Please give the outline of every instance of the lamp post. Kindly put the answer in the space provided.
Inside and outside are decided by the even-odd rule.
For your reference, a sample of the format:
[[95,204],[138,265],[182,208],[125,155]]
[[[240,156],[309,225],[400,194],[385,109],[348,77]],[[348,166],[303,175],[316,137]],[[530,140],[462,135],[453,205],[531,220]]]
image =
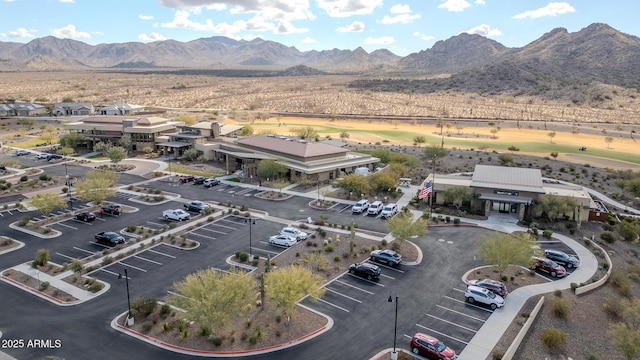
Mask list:
[[249,218],[245,218],[245,223],[248,223],[249,225],[249,249],[249,258],[252,262],[253,261],[252,252],[252,225],[254,225],[256,224],[255,219]]
[[[393,352],[392,351],[391,358],[393,360],[397,360],[398,356],[396,348],[397,329],[398,309],[398,296],[395,296],[395,312],[394,331]],[[390,295],[388,299],[388,302],[394,302],[394,298]]]
[[[126,283],[127,296],[128,304],[128,313],[126,323],[129,327],[130,326],[134,324],[134,319],[131,313],[130,295],[129,290],[128,275],[127,270],[128,269],[124,268],[124,276]],[[121,273],[118,274],[118,279],[122,279],[123,277]]]

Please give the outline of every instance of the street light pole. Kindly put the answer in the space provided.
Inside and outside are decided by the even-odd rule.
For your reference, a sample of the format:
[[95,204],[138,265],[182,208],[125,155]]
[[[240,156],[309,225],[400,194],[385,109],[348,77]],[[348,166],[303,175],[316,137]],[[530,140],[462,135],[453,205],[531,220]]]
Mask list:
[[252,225],[255,225],[255,219],[249,218],[245,218],[245,223],[248,223],[249,225],[250,232],[249,237],[249,245],[250,243],[249,252],[249,257],[250,261],[253,261],[252,252]]
[[[131,314],[131,307],[130,298],[128,278],[128,273],[126,268],[124,268],[124,276],[126,283],[128,306],[127,325],[133,325],[133,318]],[[120,272],[118,275],[118,279],[122,279],[122,275]]]
[[[398,310],[398,296],[395,296],[395,312],[394,331],[393,352],[392,351],[391,358],[392,360],[396,360],[398,356],[396,348],[397,330]],[[394,302],[394,300],[391,295],[390,295],[388,299],[388,302]]]

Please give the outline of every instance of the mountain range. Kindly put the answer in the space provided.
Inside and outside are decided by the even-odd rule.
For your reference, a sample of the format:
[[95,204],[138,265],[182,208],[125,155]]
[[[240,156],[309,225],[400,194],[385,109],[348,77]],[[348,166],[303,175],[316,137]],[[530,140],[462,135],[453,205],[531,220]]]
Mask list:
[[620,32],[605,24],[595,23],[577,32],[571,33],[563,28],[556,28],[521,48],[510,48],[483,36],[463,33],[435,43],[431,48],[403,57],[398,56],[385,49],[368,52],[361,48],[346,50],[301,51],[279,43],[258,38],[250,41],[240,41],[218,36],[183,42],[168,40],[146,43],[133,42],[91,45],[79,41],[49,36],[35,39],[25,44],[12,42],[0,42],[0,71],[43,71],[109,69],[127,70],[142,69],[174,69],[280,71],[285,70],[284,75],[314,75],[327,73],[398,74],[415,77],[448,74],[446,78],[428,84],[434,89],[463,86],[466,90],[485,91],[507,91],[527,88],[560,86],[577,82],[596,82],[625,87],[640,88],[640,77],[637,72],[640,67],[640,38]]

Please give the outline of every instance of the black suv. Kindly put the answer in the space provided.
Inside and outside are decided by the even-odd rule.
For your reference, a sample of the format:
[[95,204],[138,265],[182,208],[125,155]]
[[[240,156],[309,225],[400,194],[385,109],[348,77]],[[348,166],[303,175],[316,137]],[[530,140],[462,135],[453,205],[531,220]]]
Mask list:
[[101,212],[107,214],[118,215],[122,212],[122,208],[119,204],[115,204],[111,203],[113,204],[106,204],[101,206]]
[[369,280],[378,279],[381,273],[381,271],[379,267],[375,265],[365,262],[360,263],[352,264],[349,269],[349,273],[358,276],[363,277]]
[[46,159],[48,161],[53,160],[60,159],[64,158],[60,155],[56,154],[49,154]]
[[579,264],[578,258],[574,256],[561,251],[555,250],[545,249],[544,252],[545,257],[554,261],[568,268],[577,268]]

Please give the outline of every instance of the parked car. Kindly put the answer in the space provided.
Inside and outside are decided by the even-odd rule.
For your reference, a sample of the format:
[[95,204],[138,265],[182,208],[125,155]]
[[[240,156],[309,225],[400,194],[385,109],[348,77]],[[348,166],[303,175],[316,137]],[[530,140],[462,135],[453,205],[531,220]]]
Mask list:
[[468,302],[472,304],[476,303],[480,303],[488,306],[493,310],[500,308],[504,306],[504,298],[500,296],[485,288],[472,285],[468,285],[465,293],[465,297]]
[[370,263],[364,262],[359,263],[355,263],[350,265],[349,269],[349,273],[357,276],[367,278],[365,279],[371,280],[378,279],[381,273],[381,269],[377,266]]
[[114,232],[106,231],[108,232],[100,232],[95,235],[95,240],[99,243],[108,245],[113,246],[120,244],[124,244],[126,242],[125,238]]
[[394,216],[398,212],[398,208],[397,204],[393,203],[389,203],[391,204],[387,204],[382,210],[381,213],[381,217],[385,218],[389,218]]
[[286,235],[274,235],[269,238],[269,244],[289,247],[295,245],[298,241],[293,237]]
[[204,187],[209,188],[220,184],[220,181],[214,177],[210,177],[203,182]]
[[185,183],[193,181],[195,177],[192,175],[183,175],[179,177],[179,181],[183,183]]
[[107,214],[118,215],[122,212],[122,208],[119,204],[113,203],[109,204],[105,204],[101,206],[101,212]]
[[1,165],[0,163],[0,169],[1,171],[5,171],[6,170],[6,166],[5,165]]
[[352,209],[352,213],[361,213],[367,210],[369,206],[369,201],[365,199],[361,200],[360,200],[353,205]]
[[371,203],[367,210],[367,213],[371,215],[376,215],[380,214],[380,213],[384,207],[384,204],[381,202],[383,201],[373,201],[375,202]]
[[16,156],[23,156],[31,154],[32,153],[26,150],[18,149],[20,150],[16,150],[15,153]]
[[307,239],[308,235],[307,233],[296,228],[290,227],[286,227],[282,229],[280,234],[282,235],[286,235],[294,238],[298,241],[305,240]]
[[375,250],[370,253],[370,260],[385,264],[392,266],[397,266],[402,260],[402,256],[393,250],[386,249],[384,250]]
[[47,162],[48,161],[59,159],[62,159],[63,157],[62,155],[54,154],[48,154],[46,158]]
[[162,215],[165,220],[184,221],[189,220],[191,215],[187,212],[181,209],[169,209],[164,211],[163,211]]
[[204,182],[207,178],[203,176],[195,176],[193,180],[194,184],[203,184]]
[[92,212],[87,211],[76,214],[74,217],[75,219],[80,221],[89,222],[95,220],[96,216],[93,212]]
[[485,288],[504,298],[508,293],[507,289],[506,284],[500,281],[489,279],[474,279],[472,280],[468,280],[467,283],[469,285],[479,286],[480,287]]
[[48,159],[48,156],[51,154],[45,153],[40,153],[36,155],[36,159],[40,160],[43,159]]
[[205,211],[211,207],[207,204],[201,201],[192,201],[184,204],[184,209],[188,211],[201,213]]
[[417,333],[411,338],[410,345],[411,350],[414,354],[419,355],[431,360],[453,360],[457,358],[455,351],[448,347],[443,343],[434,337],[421,333]]
[[564,266],[569,269],[578,267],[580,262],[578,258],[574,255],[570,255],[562,251],[547,249],[545,249],[544,252],[545,257],[556,262],[557,263]]
[[545,272],[554,277],[565,277],[567,274],[565,268],[554,261],[546,258],[534,258],[535,262],[535,270]]

